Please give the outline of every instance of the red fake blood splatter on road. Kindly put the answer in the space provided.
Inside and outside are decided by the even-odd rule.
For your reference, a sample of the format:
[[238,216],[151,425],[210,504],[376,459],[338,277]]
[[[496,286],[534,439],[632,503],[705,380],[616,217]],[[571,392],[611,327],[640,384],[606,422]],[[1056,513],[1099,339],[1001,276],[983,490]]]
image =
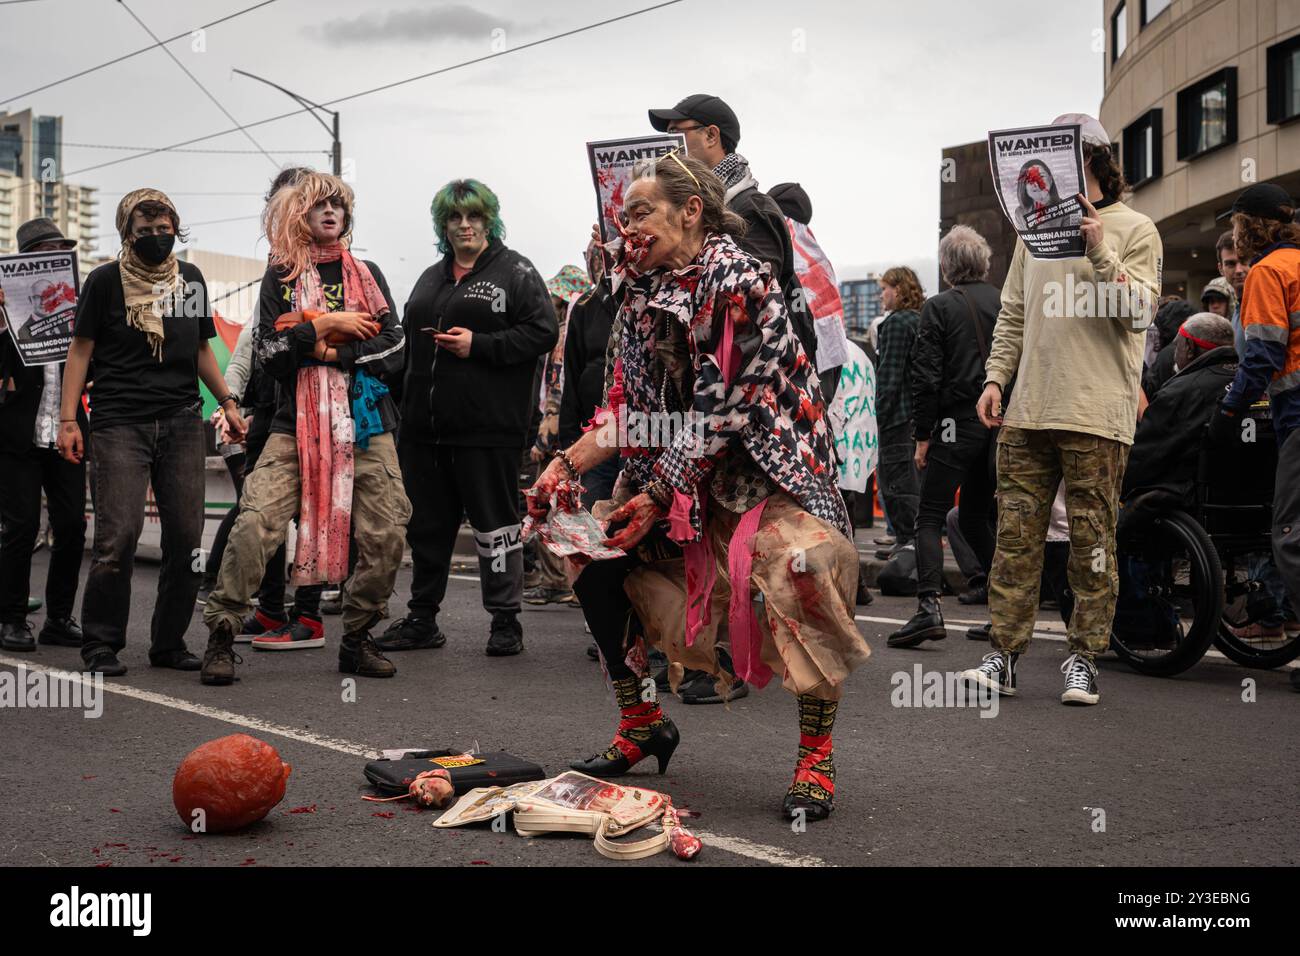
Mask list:
[[375,812],[370,815],[373,817],[377,817],[385,819],[391,819],[395,817],[395,812]]
[[113,813],[119,813],[123,812],[120,809],[116,808],[109,808],[110,812]]
[[95,864],[98,869],[99,868],[111,867],[113,864],[110,862],[103,862]]
[[256,862],[255,858],[246,858],[243,862],[238,865],[242,866],[246,866],[255,864]]
[[483,860],[471,860],[471,865],[476,865],[491,866],[490,862]]
[[196,840],[198,836],[194,835],[188,835],[181,838],[183,840]]
[[97,775],[82,775],[81,780],[88,780],[95,779]]
[[317,811],[317,804],[312,804],[310,805],[302,806],[291,808],[288,812],[292,814],[313,813]]
[[169,858],[169,862],[175,863],[180,862],[185,858],[178,856]]

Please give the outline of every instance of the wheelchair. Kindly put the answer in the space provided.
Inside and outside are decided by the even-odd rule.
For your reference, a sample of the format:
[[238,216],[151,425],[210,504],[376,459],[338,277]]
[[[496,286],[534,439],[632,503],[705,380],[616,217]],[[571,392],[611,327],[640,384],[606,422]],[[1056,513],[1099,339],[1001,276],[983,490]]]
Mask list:
[[1300,636],[1250,636],[1250,628],[1276,609],[1275,599],[1253,573],[1271,560],[1271,519],[1277,448],[1267,403],[1253,407],[1247,417],[1254,421],[1255,439],[1228,450],[1202,442],[1192,503],[1163,492],[1140,494],[1124,506],[1133,511],[1121,522],[1117,544],[1120,590],[1110,644],[1116,655],[1140,673],[1156,676],[1174,676],[1196,664],[1212,644],[1228,658],[1245,667],[1267,669],[1279,667],[1300,656]]

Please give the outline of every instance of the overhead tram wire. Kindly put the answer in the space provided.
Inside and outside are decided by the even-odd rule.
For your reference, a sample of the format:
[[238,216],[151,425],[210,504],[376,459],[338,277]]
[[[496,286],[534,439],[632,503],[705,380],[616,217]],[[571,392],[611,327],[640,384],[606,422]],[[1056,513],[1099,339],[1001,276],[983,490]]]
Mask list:
[[[595,29],[681,3],[684,0],[667,0],[657,4],[503,50],[345,96],[317,104],[322,108],[349,101],[524,50]],[[64,175],[69,177],[162,152],[173,150],[263,125],[308,112],[309,108],[301,108],[257,121],[122,158],[74,170]]]
[[[199,30],[204,30],[276,2],[276,0],[264,0],[262,2],[177,34],[158,43],[131,52],[15,95],[0,99],[0,106],[62,84],[124,61],[161,46],[192,35]],[[0,2],[17,2],[17,0],[0,0]]]
[[[147,25],[127,4],[124,0],[117,0],[120,5],[155,42],[163,51],[229,120],[234,123],[240,122],[225,107],[181,61],[176,57]],[[257,141],[247,129],[241,129],[243,134],[262,154],[272,166],[278,169],[280,165]]]

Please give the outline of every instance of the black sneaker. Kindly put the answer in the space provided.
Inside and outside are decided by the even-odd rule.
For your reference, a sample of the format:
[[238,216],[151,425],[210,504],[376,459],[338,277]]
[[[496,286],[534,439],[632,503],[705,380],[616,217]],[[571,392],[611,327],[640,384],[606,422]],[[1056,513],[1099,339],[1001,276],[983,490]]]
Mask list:
[[986,655],[978,668],[966,670],[960,674],[960,679],[996,692],[1002,696],[1013,696],[1017,695],[1015,669],[1019,654],[997,651]]
[[6,622],[0,625],[0,649],[18,652],[32,652],[36,650],[36,642],[32,635],[31,624],[25,621],[19,622]]
[[932,641],[943,640],[947,635],[941,611],[939,597],[928,593],[919,599],[918,610],[906,624],[889,635],[887,639],[887,646],[897,648],[910,648],[915,647],[928,640]]
[[438,648],[446,644],[446,636],[438,627],[434,619],[416,616],[410,616],[396,619],[374,643],[382,651],[386,652]]
[[38,636],[38,642],[44,644],[68,647],[81,647],[84,636],[82,630],[74,618],[47,618]]
[[966,632],[967,639],[976,641],[989,642],[991,639],[991,630],[992,626],[991,621],[983,624],[971,627]]
[[127,674],[127,668],[118,659],[115,653],[109,648],[105,647],[91,654],[88,658],[84,659],[84,668],[86,672],[101,674],[106,677],[119,676]]
[[495,614],[492,621],[489,639],[486,648],[487,656],[511,656],[519,654],[523,649],[522,629],[516,614]]
[[265,634],[280,632],[288,628],[289,624],[288,618],[282,614],[270,614],[258,608],[251,616],[245,618],[239,632],[234,635],[234,643],[251,643],[255,637]]
[[1096,705],[1099,701],[1099,694],[1097,686],[1097,668],[1091,659],[1076,652],[1066,659],[1061,668],[1062,672],[1066,675],[1065,687],[1061,697],[1062,704],[1081,705]]
[[342,595],[341,588],[322,590],[319,606],[319,611],[321,614],[338,615],[342,613]]
[[748,686],[743,680],[735,679],[725,695],[718,692],[715,677],[707,672],[693,670],[686,672],[677,692],[680,699],[686,704],[716,704],[725,703],[746,697],[749,692]]

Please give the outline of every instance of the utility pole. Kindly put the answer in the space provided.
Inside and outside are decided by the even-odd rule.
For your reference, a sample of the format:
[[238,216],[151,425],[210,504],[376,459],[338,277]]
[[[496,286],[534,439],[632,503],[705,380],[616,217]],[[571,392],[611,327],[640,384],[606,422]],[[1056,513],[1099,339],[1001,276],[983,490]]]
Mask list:
[[[272,87],[291,97],[308,111],[332,137],[332,171],[335,176],[342,176],[342,155],[340,135],[340,112],[325,108],[267,79],[240,69],[233,69],[234,73],[256,80]],[[332,125],[328,124],[317,114],[317,110],[332,115]]]

